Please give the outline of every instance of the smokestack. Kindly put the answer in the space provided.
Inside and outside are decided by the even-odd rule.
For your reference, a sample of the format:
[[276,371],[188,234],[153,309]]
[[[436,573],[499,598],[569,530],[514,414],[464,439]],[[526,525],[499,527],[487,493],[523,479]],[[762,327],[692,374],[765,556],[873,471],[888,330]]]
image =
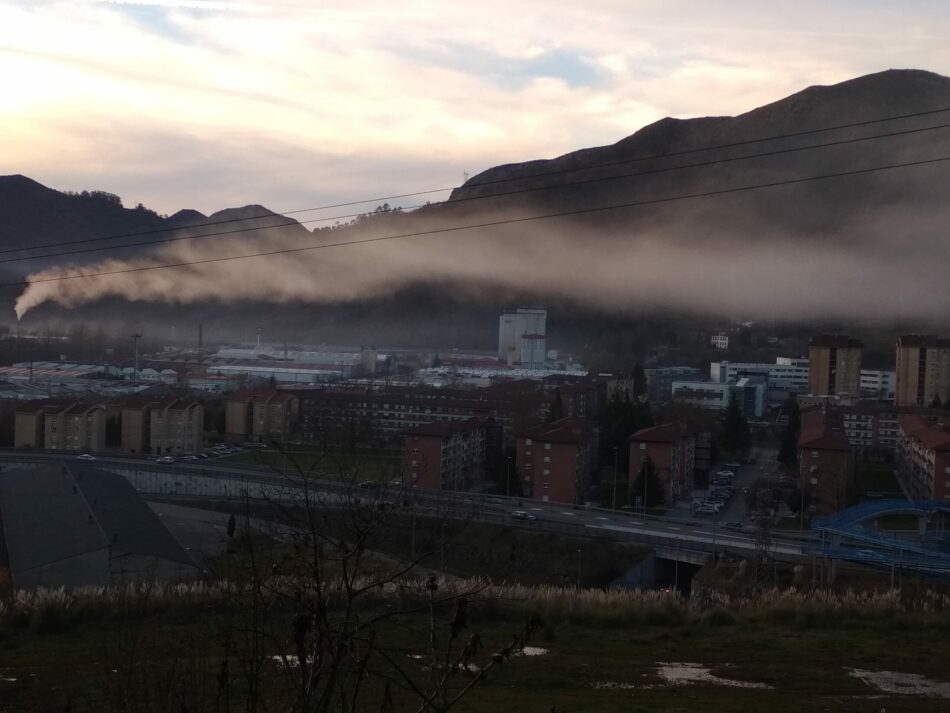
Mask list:
[[203,342],[203,325],[199,322],[198,329],[198,337],[197,360],[200,365],[202,360]]

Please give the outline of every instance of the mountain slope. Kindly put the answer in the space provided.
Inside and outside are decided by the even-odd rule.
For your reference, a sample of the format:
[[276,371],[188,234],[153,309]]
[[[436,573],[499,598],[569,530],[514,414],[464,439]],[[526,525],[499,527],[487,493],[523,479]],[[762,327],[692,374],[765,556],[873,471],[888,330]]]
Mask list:
[[[210,232],[244,232],[147,248],[127,247],[129,275],[100,280],[55,282],[55,269],[20,296],[20,314],[53,301],[71,308],[106,298],[178,304],[352,304],[351,319],[360,320],[361,306],[384,303],[406,323],[428,316],[408,295],[419,289],[473,305],[520,299],[565,302],[608,312],[669,310],[762,318],[838,317],[935,318],[950,309],[944,266],[950,258],[945,230],[950,214],[945,192],[950,162],[884,171],[870,169],[950,155],[950,111],[883,122],[873,120],[950,108],[950,79],[920,70],[890,70],[826,87],[813,87],[738,116],[659,120],[610,146],[582,149],[556,158],[494,167],[470,179],[445,203],[405,213],[373,215],[341,228],[310,232],[295,222],[288,228],[257,229],[283,220],[259,205],[209,215]],[[25,234],[62,238],[115,234],[122,220],[136,230],[182,226],[205,218],[184,210],[166,220],[143,209],[127,210],[108,197],[63,196],[19,176],[0,180],[0,217],[12,245]],[[86,270],[114,269],[92,256],[74,259]],[[273,252],[267,259],[219,261],[220,256]],[[151,270],[154,264],[197,263],[177,270]],[[293,319],[309,325],[307,310],[294,309]],[[559,219],[532,220],[552,213],[572,213]],[[251,221],[262,213],[272,220]]]

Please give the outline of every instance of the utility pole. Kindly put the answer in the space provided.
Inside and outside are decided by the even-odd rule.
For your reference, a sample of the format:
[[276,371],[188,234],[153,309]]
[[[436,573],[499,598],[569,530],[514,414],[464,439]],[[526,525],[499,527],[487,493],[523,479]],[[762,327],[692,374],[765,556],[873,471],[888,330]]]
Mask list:
[[577,550],[578,559],[577,560],[577,577],[576,588],[579,593],[581,585],[581,557],[582,551],[579,547]]
[[142,334],[137,332],[131,336],[134,344],[134,358],[133,379],[133,383],[137,383],[139,368],[139,355],[138,346],[139,340],[142,336]]
[[617,482],[619,475],[619,454],[618,447],[614,445],[615,458],[613,492],[613,503],[612,507],[615,511],[617,507]]

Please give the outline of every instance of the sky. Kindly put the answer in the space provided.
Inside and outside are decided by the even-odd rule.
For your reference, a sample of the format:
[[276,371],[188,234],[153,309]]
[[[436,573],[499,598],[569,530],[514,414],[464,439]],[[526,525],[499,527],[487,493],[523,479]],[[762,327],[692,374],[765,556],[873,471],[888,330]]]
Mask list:
[[[279,212],[414,191],[448,188],[495,164],[556,156],[578,148],[612,143],[665,116],[687,117],[741,113],[814,84],[827,84],[890,68],[919,68],[950,75],[950,9],[943,2],[859,0],[813,2],[650,0],[411,2],[271,0],[249,1],[0,1],[0,174],[21,173],[60,190],[100,189],[119,194],[128,206],[141,202],[163,214],[189,207],[208,213],[228,207],[259,203]],[[395,202],[410,207],[415,198]]]

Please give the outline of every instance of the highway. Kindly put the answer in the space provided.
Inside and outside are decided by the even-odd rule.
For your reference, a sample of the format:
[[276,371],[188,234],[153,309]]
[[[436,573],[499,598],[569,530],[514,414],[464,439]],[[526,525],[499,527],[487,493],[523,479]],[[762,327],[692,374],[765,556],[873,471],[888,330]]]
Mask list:
[[[698,553],[734,552],[738,554],[750,554],[756,550],[756,533],[752,528],[729,529],[708,521],[674,516],[664,517],[606,509],[564,506],[524,499],[464,492],[406,490],[398,486],[382,486],[369,489],[324,475],[307,479],[307,486],[321,497],[338,502],[347,498],[407,503],[421,514],[476,520],[582,536],[605,537],[659,547],[667,551]],[[165,484],[159,493],[151,492],[142,495],[199,496],[193,488],[189,489],[189,480],[237,484],[253,498],[255,488],[300,493],[305,483],[299,474],[282,474],[269,468],[216,460],[159,464],[152,459],[111,456],[97,457],[95,461],[80,461],[75,455],[6,449],[0,452],[0,462],[40,463],[61,462],[74,466],[81,464],[121,472],[145,472],[163,480]],[[803,548],[815,542],[811,532],[773,533],[771,551],[777,558],[796,560],[803,558]],[[512,518],[513,511],[525,511],[532,519]]]

